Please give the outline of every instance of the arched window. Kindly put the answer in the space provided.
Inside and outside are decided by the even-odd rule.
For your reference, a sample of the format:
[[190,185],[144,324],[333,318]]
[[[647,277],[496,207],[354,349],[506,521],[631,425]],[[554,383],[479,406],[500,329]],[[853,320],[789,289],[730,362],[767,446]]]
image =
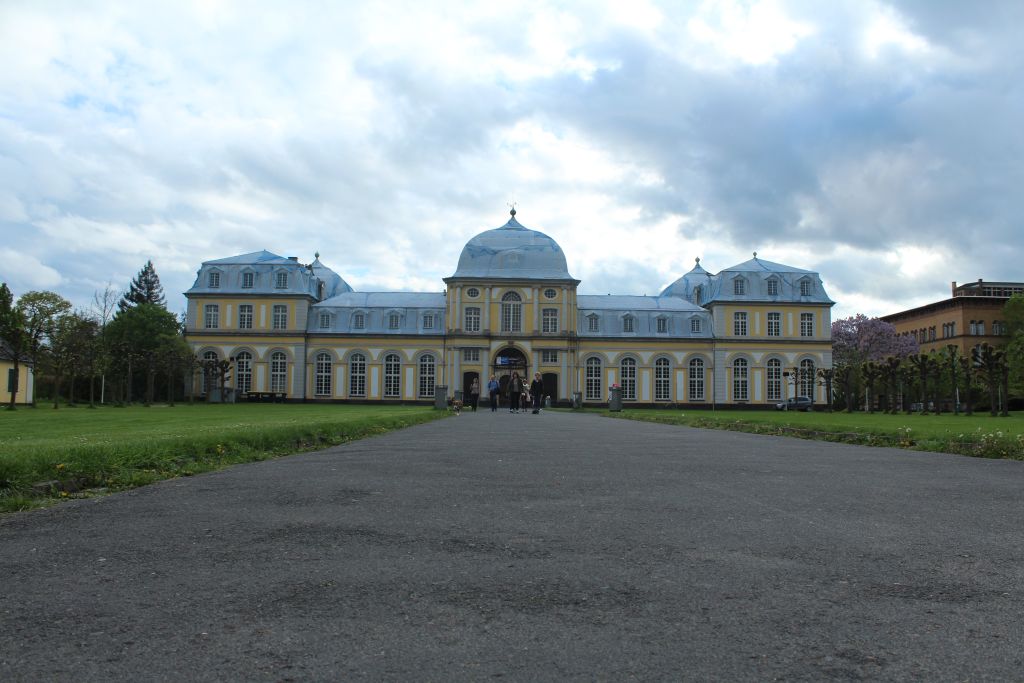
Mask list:
[[689,380],[688,392],[690,401],[701,401],[705,400],[705,364],[703,359],[699,358],[694,358],[689,363]]
[[517,292],[508,292],[502,296],[502,331],[509,332],[520,332],[522,327],[521,318],[521,298]]
[[658,358],[655,362],[655,401],[667,401],[671,400],[670,363],[668,359],[664,358]]
[[252,354],[246,351],[242,351],[237,354],[235,358],[235,366],[236,390],[241,393],[247,393],[251,391],[252,377]]
[[733,361],[733,401],[744,401],[748,400],[748,363],[746,359],[738,358]]
[[285,392],[287,379],[287,358],[285,353],[281,351],[276,351],[271,354],[270,361],[270,390],[276,392]]
[[317,355],[315,361],[315,396],[328,396],[332,395],[332,362],[330,354],[323,352]]
[[349,363],[349,395],[352,397],[366,397],[366,357],[360,353],[354,353],[350,356]]
[[218,361],[218,354],[213,350],[204,352],[202,359],[204,363],[202,394],[209,394],[212,389],[217,388],[218,374],[207,365],[212,366],[212,362]]
[[809,359],[805,359],[800,362],[799,395],[813,398],[816,378],[815,375],[816,370],[813,360]]
[[384,359],[384,398],[396,398],[400,397],[401,369],[401,364],[400,357],[396,354],[387,354]]
[[587,400],[598,401],[602,400],[603,395],[602,390],[602,368],[601,360],[595,357],[587,358],[585,366],[585,394]]
[[623,358],[620,365],[621,379],[622,399],[636,401],[636,361],[632,358]]
[[780,400],[782,397],[782,364],[780,360],[775,358],[767,360],[767,400]]
[[435,368],[436,364],[433,355],[426,354],[420,357],[419,366],[420,375],[419,380],[419,398],[433,398],[435,385]]

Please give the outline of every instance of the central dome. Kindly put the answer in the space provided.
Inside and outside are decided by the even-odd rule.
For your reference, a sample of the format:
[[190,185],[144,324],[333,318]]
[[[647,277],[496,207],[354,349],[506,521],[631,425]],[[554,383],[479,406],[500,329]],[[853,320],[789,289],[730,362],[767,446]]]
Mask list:
[[499,228],[483,232],[470,239],[461,253],[456,273],[452,277],[539,279],[573,279],[568,272],[565,256],[558,244],[550,237],[540,232],[526,228],[515,219],[515,212],[513,208],[510,220]]

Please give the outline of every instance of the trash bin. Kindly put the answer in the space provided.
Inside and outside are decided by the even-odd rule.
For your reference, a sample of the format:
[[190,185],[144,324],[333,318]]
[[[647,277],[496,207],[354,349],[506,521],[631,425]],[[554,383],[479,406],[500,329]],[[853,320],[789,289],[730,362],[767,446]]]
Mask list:
[[572,406],[574,409],[578,409],[582,408],[582,392],[572,392]]
[[618,386],[613,386],[610,391],[609,410],[613,412],[617,412],[622,411],[622,389]]
[[435,409],[443,410],[447,408],[447,385],[435,385],[434,406]]
[[544,397],[544,407],[546,408],[550,408],[551,406],[551,396],[549,395]]

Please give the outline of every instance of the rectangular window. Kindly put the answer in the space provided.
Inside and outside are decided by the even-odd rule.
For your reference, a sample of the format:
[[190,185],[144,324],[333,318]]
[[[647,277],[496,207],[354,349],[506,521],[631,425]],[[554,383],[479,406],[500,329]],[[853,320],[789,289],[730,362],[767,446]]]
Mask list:
[[586,363],[585,380],[586,400],[597,401],[602,400],[602,380],[601,376],[602,368],[600,361],[591,357]]
[[465,310],[465,331],[470,332],[480,332],[481,312],[479,307],[467,307]]
[[288,286],[288,273],[285,271],[278,271],[275,275],[275,288],[280,289],[286,289]]
[[545,308],[542,312],[542,332],[547,333],[554,333],[558,332],[558,310],[553,308]]
[[986,333],[986,328],[985,321],[979,320],[977,324],[978,328],[978,335],[984,336]]
[[541,352],[541,362],[544,364],[556,364],[558,361],[558,350],[544,349]]
[[204,328],[209,329],[214,329],[219,328],[219,305],[215,304],[208,304],[204,306]]
[[810,281],[806,280],[800,280],[800,292],[801,296],[811,296],[811,285]]
[[741,278],[738,278],[733,281],[734,283],[734,295],[745,295],[745,280]]
[[634,319],[630,316],[626,316],[623,320],[623,333],[630,333],[634,332]]
[[331,329],[331,317],[330,313],[324,312],[319,313],[319,319],[318,321],[320,329]]
[[689,378],[688,382],[689,396],[689,401],[703,401],[705,398],[705,372],[703,360],[695,359],[689,363]]
[[388,327],[392,330],[396,330],[400,328],[400,315],[396,313],[391,313],[388,317]]
[[691,318],[690,325],[691,329],[691,333],[700,333],[702,330],[702,326],[700,318]]
[[656,361],[655,366],[655,401],[669,401],[671,398],[670,375],[670,365],[667,359],[661,358]]
[[433,398],[434,394],[435,380],[435,361],[433,356],[425,355],[420,360],[419,367],[420,371],[419,384],[419,398]]
[[8,393],[14,393],[16,384],[17,374],[13,367],[8,370]]
[[777,312],[769,312],[767,315],[767,332],[768,336],[781,336],[781,313]]
[[434,314],[428,313],[423,315],[423,330],[432,330],[434,327]]
[[208,280],[208,288],[219,288],[220,284],[220,273],[218,272],[214,271],[209,273]]
[[734,336],[746,336],[748,328],[747,325],[747,312],[734,312],[734,330],[733,332]]
[[767,367],[767,398],[769,401],[774,400],[780,400],[782,396],[781,386],[782,374],[782,367],[781,362],[774,360],[769,360]]
[[[936,327],[932,325],[929,329],[929,341],[935,341],[936,337]],[[984,334],[983,329],[983,322],[982,324],[982,334]]]
[[656,324],[656,328],[658,333],[662,334],[667,333],[668,329],[668,320],[665,318],[658,318]]
[[365,328],[365,314],[360,312],[353,315],[353,329],[357,329],[360,330]]
[[272,309],[272,329],[279,330],[287,329],[287,305],[274,305]]
[[592,315],[587,317],[588,323],[588,332],[599,332],[599,319],[597,315]]
[[767,294],[770,296],[778,296],[778,288],[779,282],[775,279],[768,279],[767,282]]
[[242,275],[242,288],[254,288],[255,275],[253,272],[244,272]]
[[470,362],[479,362],[480,358],[480,349],[476,348],[465,348],[463,351],[463,360]]
[[800,337],[814,337],[814,313],[800,313]]
[[251,329],[253,325],[253,305],[249,304],[240,304],[238,310],[238,327],[241,329]]
[[277,352],[271,356],[271,362],[270,373],[271,383],[270,390],[276,392],[286,392],[287,364],[285,353]]

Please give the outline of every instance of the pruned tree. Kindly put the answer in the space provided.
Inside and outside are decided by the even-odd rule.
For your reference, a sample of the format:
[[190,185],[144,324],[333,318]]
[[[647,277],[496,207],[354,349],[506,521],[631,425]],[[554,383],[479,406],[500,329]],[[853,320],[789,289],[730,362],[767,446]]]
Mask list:
[[860,372],[865,384],[865,390],[867,409],[869,413],[874,413],[874,390],[876,383],[881,376],[882,378],[883,370],[881,364],[871,361],[866,361],[861,365]]
[[928,354],[920,353],[908,357],[909,362],[916,372],[919,381],[920,399],[922,410],[922,414],[927,414],[928,410],[928,400],[927,395],[928,379],[931,373],[931,359]]
[[131,282],[128,291],[124,293],[118,305],[119,311],[123,312],[140,304],[149,304],[165,308],[166,302],[162,286],[151,260],[148,260],[138,274]]
[[834,400],[833,393],[833,382],[835,378],[836,372],[834,368],[821,368],[816,372],[820,382],[824,387],[827,399],[827,412],[833,412],[833,404]]
[[1005,369],[1005,355],[1003,351],[991,346],[987,343],[983,343],[972,350],[973,367],[988,390],[991,416],[996,416],[998,409],[997,393],[1002,385]]

